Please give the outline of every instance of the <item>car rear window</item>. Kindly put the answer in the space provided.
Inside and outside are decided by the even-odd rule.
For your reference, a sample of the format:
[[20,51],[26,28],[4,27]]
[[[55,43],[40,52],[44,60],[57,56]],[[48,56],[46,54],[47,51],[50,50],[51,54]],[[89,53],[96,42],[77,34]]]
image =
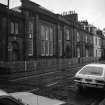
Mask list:
[[93,66],[89,67],[91,66],[87,66],[85,67],[78,73],[83,74],[94,75],[101,76],[103,73],[103,68],[101,67],[95,67]]

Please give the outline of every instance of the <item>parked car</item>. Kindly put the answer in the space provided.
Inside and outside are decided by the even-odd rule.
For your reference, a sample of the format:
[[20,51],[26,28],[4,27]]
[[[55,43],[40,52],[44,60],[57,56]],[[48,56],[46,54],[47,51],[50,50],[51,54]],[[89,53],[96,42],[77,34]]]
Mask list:
[[74,81],[79,90],[82,90],[87,87],[100,88],[105,89],[105,64],[88,64],[83,67],[76,73],[74,77]]
[[32,93],[28,92],[22,92],[8,93],[4,92],[6,91],[0,90],[0,105],[67,105],[66,102],[55,99],[48,98],[43,96],[36,95]]
[[0,105],[26,105],[24,104],[20,101],[21,100],[16,99],[4,91],[2,90],[0,90]]
[[60,100],[54,99],[53,99],[46,97],[38,95],[28,92],[14,92],[16,93],[11,93],[11,94],[14,98],[19,99],[24,103],[27,105],[27,104],[30,105],[67,105],[66,102]]

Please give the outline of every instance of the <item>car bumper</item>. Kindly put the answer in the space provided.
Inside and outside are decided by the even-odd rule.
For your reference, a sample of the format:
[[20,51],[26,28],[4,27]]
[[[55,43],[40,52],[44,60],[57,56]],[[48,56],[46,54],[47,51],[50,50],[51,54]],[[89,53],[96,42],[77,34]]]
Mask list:
[[75,84],[78,86],[88,87],[99,88],[104,88],[105,86],[104,84],[96,84],[88,83],[76,82]]

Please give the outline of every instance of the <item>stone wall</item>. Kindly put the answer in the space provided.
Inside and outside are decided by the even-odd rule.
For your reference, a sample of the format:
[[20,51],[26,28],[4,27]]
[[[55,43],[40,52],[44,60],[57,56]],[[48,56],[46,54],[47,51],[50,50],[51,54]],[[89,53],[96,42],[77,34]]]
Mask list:
[[95,61],[94,60],[93,58],[79,58],[81,59],[75,58],[71,59],[67,58],[62,58],[64,59],[61,58],[57,59],[59,58],[55,59],[55,58],[53,59],[37,59],[37,61],[33,60],[23,61],[5,62],[0,62],[0,72],[1,76],[3,74],[11,74],[11,76],[15,75],[16,74],[23,76],[27,75],[25,74],[30,75],[34,75],[41,74],[49,72],[53,72],[58,71],[65,70],[69,68],[71,70],[70,68],[75,67],[79,65],[81,65],[91,62]]

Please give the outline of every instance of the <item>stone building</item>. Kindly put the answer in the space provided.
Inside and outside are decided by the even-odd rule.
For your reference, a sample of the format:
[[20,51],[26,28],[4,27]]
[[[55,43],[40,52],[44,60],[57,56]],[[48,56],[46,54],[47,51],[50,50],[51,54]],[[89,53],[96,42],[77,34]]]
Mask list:
[[[25,71],[26,72],[26,61],[35,61],[28,64],[31,66],[27,69],[32,68],[27,72],[37,72],[34,70],[39,69],[38,73],[43,67],[43,72],[46,72],[46,70],[54,70],[65,69],[66,67],[70,67],[73,65],[80,63],[85,63],[94,61],[94,35],[91,28],[86,26],[89,26],[88,22],[78,22],[78,14],[74,12],[72,12],[66,13],[62,15],[53,13],[53,12],[39,5],[28,0],[21,0],[22,4],[21,6],[13,8],[9,10],[6,6],[0,4],[0,41],[0,61],[7,61],[13,63],[9,65],[13,65],[16,64],[16,65],[12,67],[8,65],[12,70],[13,68],[13,72],[18,72],[20,73]],[[18,69],[16,68],[18,64],[21,65]],[[103,40],[104,40],[104,37],[99,37]],[[104,49],[103,51],[102,49],[103,53],[104,55]],[[34,68],[31,67],[36,67]]]

